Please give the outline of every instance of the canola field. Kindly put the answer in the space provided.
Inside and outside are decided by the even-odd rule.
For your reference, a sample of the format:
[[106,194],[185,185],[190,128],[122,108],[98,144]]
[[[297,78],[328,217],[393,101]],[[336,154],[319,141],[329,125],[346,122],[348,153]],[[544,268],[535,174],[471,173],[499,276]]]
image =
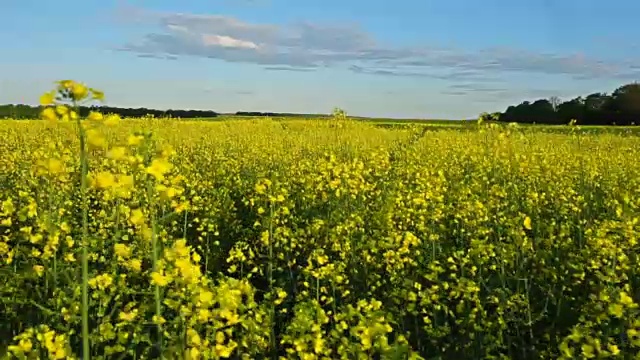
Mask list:
[[[93,114],[80,122],[70,108],[50,107],[42,120],[0,122],[0,355],[11,359],[530,359],[637,358],[640,354],[640,266],[638,259],[640,224],[640,137],[622,134],[583,134],[579,128],[560,134],[527,128],[479,125],[460,131],[413,127],[386,129],[341,118],[331,120],[194,122],[162,119],[121,119]],[[68,88],[71,96],[88,95],[72,83],[61,83],[61,92]]]

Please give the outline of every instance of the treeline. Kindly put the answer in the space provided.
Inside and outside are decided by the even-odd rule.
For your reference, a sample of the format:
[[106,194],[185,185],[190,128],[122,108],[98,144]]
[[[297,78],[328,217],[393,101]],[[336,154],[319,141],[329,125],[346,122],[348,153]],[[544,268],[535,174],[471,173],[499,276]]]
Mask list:
[[[150,115],[156,117],[191,118],[206,118],[217,117],[219,114],[213,111],[193,110],[161,110],[142,108],[125,108],[105,106],[80,106],[79,110],[80,116],[86,116],[91,111],[99,111],[104,114],[117,114],[123,117],[141,117]],[[39,117],[42,107],[38,106],[20,105],[9,104],[7,105],[0,105],[0,118],[21,119],[34,119]]]
[[584,97],[579,97],[563,102],[558,97],[552,97],[548,99],[540,99],[533,102],[525,101],[517,106],[509,106],[504,113],[497,114],[499,121],[508,122],[550,124],[566,124],[573,120],[582,125],[640,125],[640,83],[631,83],[617,88],[612,94],[602,93],[594,93]]
[[290,113],[284,113],[262,112],[257,112],[239,111],[235,113],[236,116],[259,117],[317,117],[328,116],[325,114],[312,114]]

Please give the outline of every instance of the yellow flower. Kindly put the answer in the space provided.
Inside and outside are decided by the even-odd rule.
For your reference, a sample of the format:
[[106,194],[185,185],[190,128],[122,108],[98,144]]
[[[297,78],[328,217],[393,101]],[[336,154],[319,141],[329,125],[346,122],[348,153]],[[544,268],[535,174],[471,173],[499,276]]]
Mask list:
[[185,353],[185,360],[197,360],[201,358],[200,350],[197,349],[199,348],[193,347],[192,348],[188,348]]
[[114,147],[110,149],[107,155],[110,158],[118,161],[123,160],[127,158],[127,149],[124,147],[117,146],[119,147]]
[[129,222],[133,225],[138,226],[142,225],[144,223],[145,219],[144,215],[141,209],[135,209],[133,210],[132,210],[129,218]]
[[614,344],[609,344],[608,347],[609,352],[611,352],[611,354],[615,356],[619,354],[620,352],[620,350],[618,346]]
[[532,230],[532,222],[530,217],[528,215],[524,220],[523,224],[524,228],[528,230]]
[[134,179],[132,175],[120,174],[117,175],[118,183],[119,187],[129,188],[133,187],[134,183]]
[[209,291],[202,291],[199,296],[199,300],[204,306],[208,306],[212,304],[213,302],[213,293]]
[[61,230],[62,231],[66,233],[70,232],[72,230],[67,222],[61,222],[59,226]]
[[147,169],[147,173],[152,175],[159,181],[163,179],[165,174],[171,170],[172,166],[169,162],[163,159],[153,159],[151,165]]
[[53,91],[43,94],[40,98],[40,104],[45,106],[53,104],[55,99],[55,92]]
[[201,344],[201,338],[197,331],[196,331],[193,329],[188,329],[187,332],[187,337],[189,341],[190,345],[192,345],[197,346]]
[[171,281],[170,277],[163,275],[156,271],[151,273],[151,282],[153,285],[157,285],[162,287],[167,285]]
[[166,319],[164,317],[156,315],[155,314],[152,318],[152,322],[155,324],[162,324],[166,323]]
[[119,316],[119,320],[127,322],[131,322],[132,321],[136,318],[137,314],[137,310],[133,310],[135,311],[127,312],[120,312],[118,318]]
[[117,185],[114,189],[115,195],[122,198],[129,198],[131,195],[131,191],[134,186],[134,181],[133,176],[124,174],[119,174],[116,176],[117,180]]
[[89,89],[92,94],[92,98],[96,100],[102,101],[104,98],[104,93],[101,91],[96,89],[90,88]]
[[582,355],[587,358],[591,358],[595,357],[594,353],[594,349],[595,350],[593,346],[589,344],[582,344],[581,348],[582,352]]
[[160,156],[164,158],[167,158],[175,154],[175,152],[174,148],[170,145],[165,145],[162,150]]
[[128,246],[124,244],[119,243],[114,245],[114,251],[115,253],[118,257],[127,258],[131,255],[131,251],[129,247]]
[[111,114],[107,116],[104,121],[104,124],[108,126],[114,126],[118,124],[120,120],[120,118],[118,115],[114,114]]
[[143,225],[141,230],[141,234],[143,239],[148,241],[152,239],[152,235],[153,233],[150,227],[149,227],[144,224]]
[[49,121],[56,121],[57,119],[57,115],[54,109],[50,107],[48,107],[44,109],[41,114],[42,118]]
[[64,170],[64,165],[62,161],[58,159],[53,158],[49,158],[48,161],[47,167],[50,174],[58,174],[63,172]]
[[218,356],[222,358],[229,358],[236,347],[237,345],[235,342],[231,341],[225,346],[226,345],[216,344],[215,347],[215,351],[217,355]]
[[34,265],[33,268],[34,272],[36,273],[38,277],[42,276],[44,272],[44,267],[41,265]]
[[103,274],[95,277],[91,279],[89,279],[88,284],[90,287],[104,290],[113,284],[113,278],[108,274]]
[[74,81],[70,80],[60,80],[62,81],[58,81],[59,87],[62,90],[69,89],[73,87]]
[[88,116],[87,118],[88,120],[97,122],[102,120],[103,119],[103,115],[99,112],[93,111],[91,111]]
[[143,141],[144,137],[140,135],[130,135],[128,138],[128,145],[132,146],[136,146],[140,144]]
[[620,293],[620,303],[626,306],[629,306],[633,304],[634,303],[632,298],[625,292],[624,291]]
[[18,344],[19,345],[13,345],[8,347],[8,350],[16,355],[19,355],[26,354],[30,353],[33,347],[33,346],[32,342],[28,339],[21,339]]
[[97,174],[93,180],[93,186],[99,189],[107,189],[115,186],[116,183],[114,174],[113,174],[109,172],[101,172]]
[[106,140],[105,138],[98,130],[94,129],[89,129],[86,131],[87,143],[91,146],[89,147],[100,149],[106,147]]
[[64,115],[68,114],[69,110],[65,105],[57,105],[55,108],[56,113],[60,115]]
[[287,292],[281,289],[278,289],[277,292],[277,299],[275,299],[274,303],[275,305],[279,305],[283,302],[287,295]]
[[608,308],[609,314],[619,318],[622,318],[624,309],[623,309],[622,305],[618,304],[610,304]]
[[160,184],[159,183],[156,187],[156,191],[159,193],[161,198],[165,200],[168,200],[174,197],[178,194],[178,190],[172,187],[168,187],[164,185]]
[[74,82],[71,87],[71,90],[73,97],[76,101],[84,99],[88,94],[88,90],[86,86],[80,83],[76,83]]
[[30,236],[30,242],[34,244],[41,243],[39,242],[43,239],[43,235],[41,234],[34,234]]
[[136,272],[140,272],[141,271],[142,263],[140,259],[132,259],[127,263],[127,267],[131,270]]
[[198,318],[202,323],[209,321],[211,314],[210,310],[205,308],[201,308],[198,312]]

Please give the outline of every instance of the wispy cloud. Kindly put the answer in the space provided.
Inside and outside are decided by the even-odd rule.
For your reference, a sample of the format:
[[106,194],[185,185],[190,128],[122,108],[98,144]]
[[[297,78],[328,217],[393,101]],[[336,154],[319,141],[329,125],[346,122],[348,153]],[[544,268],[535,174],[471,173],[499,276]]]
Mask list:
[[480,81],[489,80],[507,72],[533,73],[551,75],[565,75],[577,79],[617,78],[626,79],[640,76],[640,69],[630,62],[613,62],[590,58],[580,54],[536,53],[517,49],[503,48],[490,48],[475,52],[426,46],[397,47],[384,43],[356,25],[350,24],[318,24],[307,22],[285,25],[252,23],[228,16],[173,13],[158,13],[140,9],[125,12],[127,20],[152,22],[158,26],[157,32],[148,33],[141,39],[126,44],[119,49],[147,56],[194,56],[228,61],[259,64],[270,70],[308,71],[324,67],[343,66],[356,73],[383,76],[423,77],[461,81],[468,80]]
[[167,60],[177,60],[178,58],[177,56],[168,54],[160,54],[146,53],[143,53],[135,55],[140,58],[160,59]]
[[473,96],[473,100],[484,102],[494,102],[498,100],[519,101],[527,99],[531,99],[548,98],[552,96],[567,97],[573,96],[575,94],[566,93],[556,89],[523,88],[513,87],[488,86],[482,83],[474,83],[470,82],[466,83],[450,84],[442,93],[443,95],[456,96]]
[[349,69],[355,73],[399,77],[421,77],[445,80],[488,81],[499,80],[495,75],[484,73],[478,71],[465,69],[458,69],[454,67],[422,67],[424,68],[398,65],[386,66],[350,65]]
[[274,71],[286,71],[305,72],[311,72],[315,70],[314,68],[295,67],[287,66],[266,66],[268,67],[264,67],[264,69]]
[[458,96],[465,96],[469,94],[468,92],[464,91],[446,90],[441,93],[445,95]]

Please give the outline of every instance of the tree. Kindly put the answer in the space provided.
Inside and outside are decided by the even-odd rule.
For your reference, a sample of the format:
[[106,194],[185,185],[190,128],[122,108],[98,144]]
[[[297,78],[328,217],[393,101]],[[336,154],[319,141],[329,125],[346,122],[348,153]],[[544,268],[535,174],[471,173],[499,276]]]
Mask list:
[[621,125],[640,124],[640,83],[632,83],[621,86],[610,95],[602,92],[593,93],[584,97],[579,97],[563,102],[557,96],[553,96],[548,99],[540,99],[532,102],[524,101],[518,105],[510,105],[499,117],[499,121],[506,122],[557,124],[566,124],[575,119],[578,124],[589,125]]
[[533,122],[540,123],[549,123],[553,124],[557,122],[556,110],[554,108],[552,102],[546,99],[540,99],[531,104],[528,110]]
[[582,97],[578,97],[562,103],[558,107],[556,111],[559,123],[566,124],[575,119],[580,123],[583,121],[585,108],[584,104],[584,100]]
[[619,124],[630,124],[634,122],[637,123],[640,118],[640,84],[636,83],[632,83],[620,87],[614,91],[611,97],[611,107],[612,113],[614,113]]
[[[79,106],[79,112],[81,116],[87,116],[91,110],[96,110],[104,113],[117,114],[123,117],[143,117],[149,115],[157,117],[201,118],[208,118],[215,117],[219,114],[213,111],[203,110],[161,110],[142,108],[123,108],[103,106],[95,107]],[[18,105],[0,105],[0,118],[23,119],[33,119],[38,118],[42,109],[40,106]]]
[[589,95],[585,99],[584,106],[585,108],[584,113],[583,124],[588,125],[597,125],[613,123],[612,115],[610,111],[611,97],[605,93],[594,93]]

